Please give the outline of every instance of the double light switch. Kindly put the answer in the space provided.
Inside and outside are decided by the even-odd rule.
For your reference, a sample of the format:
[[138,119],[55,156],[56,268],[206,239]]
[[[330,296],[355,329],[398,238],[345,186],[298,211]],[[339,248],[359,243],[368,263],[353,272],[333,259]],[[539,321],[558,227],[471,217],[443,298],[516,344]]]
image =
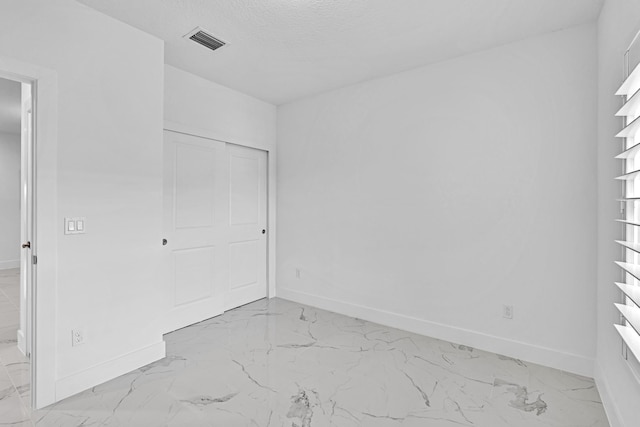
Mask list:
[[85,232],[86,221],[84,217],[77,217],[75,218],[65,218],[65,234],[84,234]]

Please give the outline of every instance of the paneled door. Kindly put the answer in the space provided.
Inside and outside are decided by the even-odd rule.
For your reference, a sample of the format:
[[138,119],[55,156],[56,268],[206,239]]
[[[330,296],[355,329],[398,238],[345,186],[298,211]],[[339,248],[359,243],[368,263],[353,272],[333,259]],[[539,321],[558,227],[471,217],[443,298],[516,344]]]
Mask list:
[[229,310],[267,296],[267,187],[266,152],[205,138],[165,130],[164,138],[164,237],[167,241],[166,247],[171,261],[165,266],[167,302],[164,331],[169,332],[218,315]]
[[166,250],[170,251],[170,262],[166,267],[167,305],[164,331],[169,332],[220,314],[224,311],[224,296],[229,278],[228,274],[229,182],[228,175],[227,146],[224,142],[168,131],[164,131],[164,228],[166,243]]
[[229,274],[228,285],[225,295],[225,311],[240,306],[267,296],[267,166],[267,153],[263,151],[229,144],[228,149],[229,191]]

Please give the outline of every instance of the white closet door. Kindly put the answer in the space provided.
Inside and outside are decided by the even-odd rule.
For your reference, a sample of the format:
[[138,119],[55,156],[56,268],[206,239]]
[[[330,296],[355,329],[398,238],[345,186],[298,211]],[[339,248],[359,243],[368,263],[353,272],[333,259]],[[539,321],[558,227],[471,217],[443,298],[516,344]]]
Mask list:
[[264,151],[228,144],[229,194],[229,240],[228,244],[229,260],[228,285],[225,295],[225,311],[240,306],[267,296],[267,229],[267,155]]
[[169,258],[166,268],[165,292],[167,302],[164,331],[169,332],[218,315],[227,310],[267,297],[267,232],[267,187],[266,152],[166,130],[164,136],[164,230]]
[[167,306],[164,331],[168,332],[220,314],[224,311],[224,295],[228,281],[228,253],[229,195],[227,150],[226,143],[168,131],[164,131],[164,236],[168,241],[166,248],[170,253],[170,261],[167,270],[166,286]]

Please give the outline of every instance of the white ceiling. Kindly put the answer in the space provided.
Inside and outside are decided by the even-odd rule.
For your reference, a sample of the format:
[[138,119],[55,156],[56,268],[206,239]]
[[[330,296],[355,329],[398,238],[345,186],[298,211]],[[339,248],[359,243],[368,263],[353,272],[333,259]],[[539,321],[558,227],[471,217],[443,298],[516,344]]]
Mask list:
[[[167,63],[213,81],[275,104],[282,104],[298,98],[369,79],[386,75],[537,35],[593,21],[598,17],[603,0],[216,0],[79,0],[80,2],[165,40],[165,59]],[[197,25],[229,44],[213,52],[182,37]]]
[[21,130],[21,83],[1,78],[0,79],[0,132],[15,133],[19,134]]

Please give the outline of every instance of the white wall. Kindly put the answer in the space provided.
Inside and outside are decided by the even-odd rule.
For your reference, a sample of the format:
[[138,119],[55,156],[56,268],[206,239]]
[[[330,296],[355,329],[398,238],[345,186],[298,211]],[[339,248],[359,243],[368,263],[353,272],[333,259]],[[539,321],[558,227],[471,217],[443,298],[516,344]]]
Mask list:
[[[348,87],[282,106],[278,110],[278,295],[387,324],[580,373],[591,374],[595,352],[596,251],[596,26],[587,25],[530,39],[433,65]],[[502,319],[502,304],[514,305],[514,320]]]
[[269,296],[275,296],[276,193],[276,107],[273,105],[199,77],[174,67],[165,65],[165,95],[164,110],[165,126],[174,130],[268,151],[268,168],[269,180],[268,184],[269,262],[268,266],[269,282]]
[[620,322],[613,303],[621,300],[620,293],[614,289],[613,283],[621,279],[620,271],[613,262],[621,259],[621,249],[612,241],[623,238],[622,227],[613,221],[621,216],[615,199],[621,196],[621,185],[614,178],[622,173],[622,161],[613,159],[622,149],[621,141],[613,136],[622,128],[622,119],[613,116],[622,104],[621,98],[613,95],[623,80],[623,54],[640,28],[640,2],[628,0],[607,0],[604,5],[598,23],[598,218],[598,331],[596,380],[612,427],[635,426],[640,418],[640,386],[621,356],[621,341],[612,324]]
[[[41,107],[40,120],[58,119],[50,128],[58,131],[52,138],[41,137],[38,143],[42,148],[57,141],[57,151],[50,155],[56,158],[57,180],[57,209],[46,214],[54,217],[55,234],[48,242],[40,241],[41,247],[53,246],[53,250],[39,253],[38,269],[57,257],[53,274],[38,279],[55,288],[56,297],[38,310],[49,310],[54,306],[56,315],[49,320],[54,325],[52,341],[55,345],[45,357],[55,363],[55,390],[45,395],[43,390],[51,390],[49,383],[38,388],[40,406],[83,389],[161,357],[164,353],[159,321],[161,302],[157,289],[161,260],[161,224],[163,88],[163,44],[159,40],[70,0],[11,0],[3,2],[0,17],[0,58],[9,58],[55,71],[57,82],[57,108]],[[63,235],[63,217],[86,216],[86,235]],[[85,330],[86,344],[71,347],[71,331],[74,327]],[[39,230],[39,237],[52,234],[46,223]],[[46,170],[48,176],[55,176],[55,171]]]
[[20,135],[0,131],[0,237],[0,269],[19,267],[20,255],[20,151]]
[[248,145],[265,150],[271,150],[275,148],[276,136],[276,107],[273,105],[179,69],[165,64],[165,91],[164,116],[166,121],[202,130],[210,134],[214,133],[222,141]]

